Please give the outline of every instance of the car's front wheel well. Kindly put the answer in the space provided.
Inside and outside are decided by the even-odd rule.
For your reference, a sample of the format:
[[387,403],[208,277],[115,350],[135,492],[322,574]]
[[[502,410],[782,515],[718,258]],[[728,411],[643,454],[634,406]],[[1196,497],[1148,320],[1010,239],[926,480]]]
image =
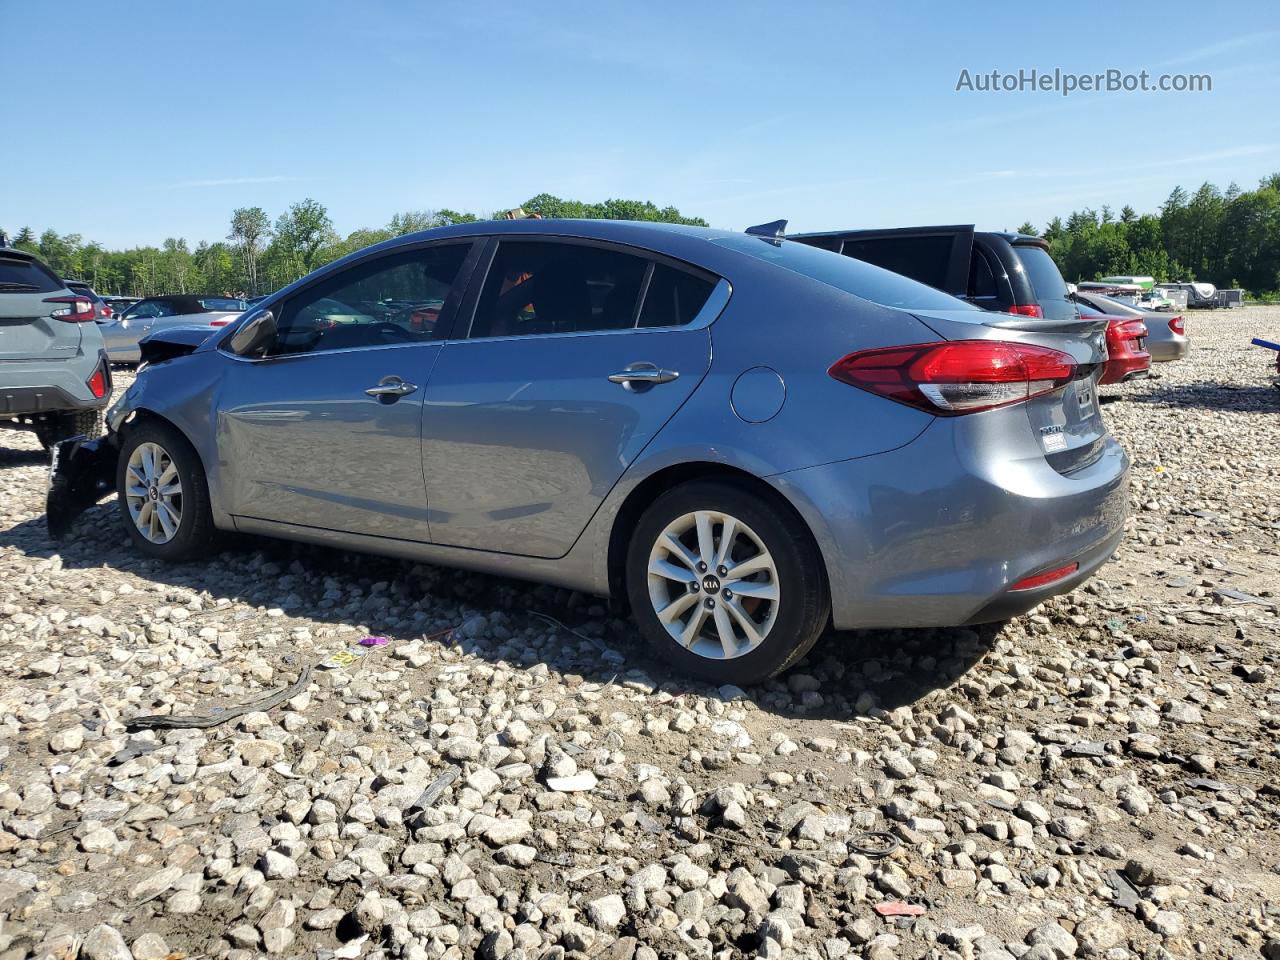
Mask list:
[[614,519],[608,551],[608,575],[611,603],[618,612],[626,612],[628,607],[625,572],[629,538],[641,516],[657,498],[668,490],[691,481],[714,480],[732,484],[750,492],[795,518],[808,534],[816,550],[816,541],[799,511],[778,491],[762,479],[744,470],[724,464],[709,462],[685,462],[662,469],[646,478],[629,493]]

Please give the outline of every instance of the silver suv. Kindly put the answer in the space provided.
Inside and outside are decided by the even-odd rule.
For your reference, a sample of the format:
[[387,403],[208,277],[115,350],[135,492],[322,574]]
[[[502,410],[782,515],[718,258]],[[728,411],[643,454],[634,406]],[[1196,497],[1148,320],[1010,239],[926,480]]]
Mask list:
[[82,435],[92,437],[101,434],[103,408],[107,405],[111,391],[110,370],[101,333],[93,321],[97,313],[94,301],[71,291],[45,264],[27,252],[0,245],[0,427],[33,430],[46,450],[61,439]]

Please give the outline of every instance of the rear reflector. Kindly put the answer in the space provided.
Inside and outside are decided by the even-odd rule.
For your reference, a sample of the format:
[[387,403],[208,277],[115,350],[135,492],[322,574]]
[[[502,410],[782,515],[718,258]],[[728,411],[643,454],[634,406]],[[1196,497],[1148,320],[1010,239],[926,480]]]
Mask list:
[[1077,367],[1071,355],[1047,347],[1003,341],[972,340],[872,349],[851,354],[837,361],[827,372],[837,380],[938,416],[953,416],[977,412],[1016,403],[1056,390],[1074,379]]
[[103,368],[98,368],[87,383],[88,387],[95,398],[102,398],[106,391],[106,378]]
[[1034,589],[1042,587],[1065,578],[1078,571],[1079,563],[1075,562],[1061,567],[1025,578],[1015,583],[1009,590],[1014,591],[1021,591]]
[[1168,325],[1169,329],[1176,335],[1184,335],[1186,331],[1185,322],[1183,316],[1176,316],[1169,320]]
[[93,319],[95,315],[95,306],[93,301],[86,297],[76,296],[46,297],[43,302],[57,305],[50,312],[50,316],[68,322],[85,322]]
[[1043,318],[1043,312],[1040,306],[1036,304],[1030,304],[1026,305],[1014,305],[1009,308],[1007,312],[1011,314],[1036,318]]

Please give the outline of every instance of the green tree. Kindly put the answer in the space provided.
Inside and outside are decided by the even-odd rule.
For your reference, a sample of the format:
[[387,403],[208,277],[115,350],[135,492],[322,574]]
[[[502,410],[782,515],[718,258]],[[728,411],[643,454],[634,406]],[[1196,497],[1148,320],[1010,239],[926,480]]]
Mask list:
[[1039,236],[1038,232],[1034,226],[1028,221],[1024,221],[1017,229],[1017,233],[1023,234],[1029,236]]
[[246,284],[250,295],[257,295],[259,287],[258,265],[270,234],[270,223],[266,212],[260,207],[236,208],[232,214],[230,230],[227,239],[233,242],[243,265]]
[[279,217],[275,227],[276,237],[275,241],[286,258],[293,258],[301,266],[303,275],[308,273],[318,265],[317,256],[321,248],[337,239],[330,219],[324,206],[310,197],[291,206],[287,212]]

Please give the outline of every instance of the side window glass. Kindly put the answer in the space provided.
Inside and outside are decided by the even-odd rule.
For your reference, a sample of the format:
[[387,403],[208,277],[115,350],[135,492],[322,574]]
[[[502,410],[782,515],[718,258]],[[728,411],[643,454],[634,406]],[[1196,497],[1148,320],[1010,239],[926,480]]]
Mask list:
[[442,309],[471,244],[454,242],[382,257],[345,269],[287,301],[280,310],[276,343],[268,354],[275,355],[382,346],[435,340],[447,332],[438,327]]
[[477,306],[469,337],[525,336],[634,328],[636,324],[635,310],[647,264],[645,259],[621,252],[586,245],[538,241],[504,241],[499,244]]
[[697,315],[713,291],[715,285],[706,279],[660,263],[655,265],[645,296],[638,323],[639,327],[655,327],[678,326],[689,324]]
[[972,298],[993,298],[997,296],[997,292],[995,278],[989,262],[981,250],[974,248],[971,260],[969,283],[969,293]]

